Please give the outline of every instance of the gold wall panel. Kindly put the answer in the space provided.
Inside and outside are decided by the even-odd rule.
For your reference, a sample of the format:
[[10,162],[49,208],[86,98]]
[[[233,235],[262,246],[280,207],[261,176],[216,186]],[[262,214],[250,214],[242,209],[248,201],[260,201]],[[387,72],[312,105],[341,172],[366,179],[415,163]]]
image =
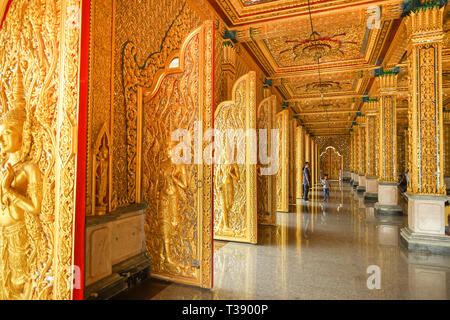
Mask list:
[[318,146],[319,152],[320,154],[325,151],[327,147],[333,147],[343,156],[344,162],[344,166],[342,170],[351,171],[351,164],[353,160],[352,157],[352,142],[350,134],[346,135],[338,136],[318,136],[314,138]]
[[[263,224],[276,225],[276,175],[262,175],[259,167],[258,173],[257,180],[257,201],[258,223]],[[258,108],[257,117],[257,129],[267,129],[267,154],[270,155],[273,148],[271,144],[272,138],[271,131],[275,126],[275,119],[276,105],[277,101],[276,96],[272,95],[262,101]],[[264,166],[261,163],[258,167]],[[260,139],[259,134],[258,137]]]
[[136,202],[137,157],[137,87],[152,88],[156,79],[156,73],[163,69],[169,56],[180,49],[185,38],[203,22],[184,0],[175,0],[168,2],[160,1],[116,0],[114,26],[114,101],[114,121],[112,138],[114,142],[113,151],[113,194],[117,201],[117,206],[122,207]]
[[289,136],[290,130],[290,124],[289,122],[292,117],[291,110],[285,110],[280,112],[276,116],[276,127],[279,131],[279,169],[276,178],[277,206],[277,211],[284,212],[289,212],[289,151],[290,141],[291,137]]
[[[185,129],[190,133],[192,138],[188,146],[196,152],[210,144],[205,142],[195,145],[193,140],[203,141],[203,131],[195,132],[195,122],[200,123],[205,130],[213,127],[214,39],[214,23],[209,21],[188,36],[184,42],[179,53],[170,55],[163,70],[157,71],[155,85],[147,90],[138,89],[143,93],[142,110],[138,107],[137,115],[142,112],[142,128],[138,125],[138,132],[142,131],[142,151],[137,154],[142,160],[142,183],[143,201],[147,202],[145,225],[147,250],[152,260],[152,276],[164,279],[210,288],[212,284],[212,199],[211,195],[212,185],[212,166],[196,162],[175,164],[172,159],[174,155],[172,150],[179,142],[172,142],[172,131],[179,129]],[[168,68],[175,57],[179,57],[179,67]]]
[[[107,129],[109,148],[111,149],[109,153],[109,165],[110,171],[109,178],[112,177],[113,157],[113,143],[111,134],[114,121],[113,97],[114,57],[114,18],[115,4],[116,0],[90,0],[90,11],[89,82],[89,94],[87,139],[88,143],[86,161],[87,169],[86,176],[86,216],[93,215],[92,209],[94,196],[92,183],[94,170],[93,161],[94,157],[92,151],[95,146],[96,140],[105,124]],[[116,198],[113,202],[112,193],[113,195],[112,181],[108,181],[108,188],[110,207],[112,211],[117,204]]]
[[0,255],[0,299],[72,299],[73,291],[70,280],[74,257],[75,187],[76,183],[78,107],[79,87],[80,23],[81,1],[71,0],[57,1],[13,0],[0,33],[0,86],[0,133],[2,137],[1,174],[2,184],[1,188]]
[[[235,163],[238,156],[243,150],[227,147],[232,144],[226,137],[222,137],[225,148],[225,153],[219,156],[220,163],[215,166],[214,175],[214,238],[224,240],[257,243],[257,171],[256,164],[250,164],[252,153],[256,153],[256,146],[251,146],[251,136],[237,137],[236,144],[245,144],[245,164]],[[224,132],[229,129],[240,130],[256,129],[256,72],[250,72],[237,80],[233,88],[232,100],[223,102],[218,106],[215,112],[215,129]],[[229,154],[233,154],[232,158]]]

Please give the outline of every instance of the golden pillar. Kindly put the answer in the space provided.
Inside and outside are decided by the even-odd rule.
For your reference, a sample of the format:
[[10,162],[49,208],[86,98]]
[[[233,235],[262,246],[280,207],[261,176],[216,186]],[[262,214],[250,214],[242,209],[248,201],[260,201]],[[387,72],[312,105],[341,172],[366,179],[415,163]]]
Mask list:
[[365,103],[366,121],[365,119],[366,127],[366,147],[365,149],[366,159],[365,163],[366,167],[365,173],[366,179],[366,184],[365,199],[377,199],[378,197],[377,163],[377,147],[376,142],[377,138],[378,118],[377,112],[378,110],[378,99],[371,99]]
[[302,126],[298,126],[295,131],[296,137],[296,145],[295,149],[296,153],[296,161],[295,159],[296,165],[296,198],[298,199],[302,198],[302,192],[303,172],[303,168],[305,160],[305,132],[304,128]]
[[450,187],[450,154],[450,111],[444,110],[443,114],[444,120],[444,132],[443,130],[444,136],[443,142],[444,148],[444,175],[445,183],[447,188]]
[[366,129],[365,116],[361,114],[358,118],[359,127],[358,144],[359,147],[358,152],[359,152],[358,159],[358,171],[359,177],[357,191],[361,192],[365,192],[366,188],[366,180],[365,176],[366,166]]
[[[410,179],[408,187],[408,228],[402,229],[402,236],[408,244],[408,248],[419,248],[424,244],[429,251],[441,252],[449,249],[450,245],[448,238],[444,236],[445,230],[445,214],[446,188],[444,182],[444,150],[443,146],[444,130],[442,79],[442,74],[443,19],[444,9],[437,6],[427,8],[423,5],[421,9],[410,13],[406,20],[408,43],[408,64],[410,79],[409,123],[411,152],[410,163]],[[426,238],[422,234],[427,234]]]
[[289,195],[290,203],[295,203],[297,186],[296,183],[296,168],[297,164],[295,160],[296,158],[296,129],[298,121],[294,118],[289,121],[289,133],[290,137],[289,158]]
[[358,124],[354,126],[354,147],[355,145],[354,154],[354,180],[353,187],[356,188],[359,186],[359,173],[360,153],[360,127]]
[[310,146],[310,163],[311,181],[311,188],[315,188],[314,187],[316,183],[315,171],[316,165],[314,149],[315,151],[315,142],[313,138],[311,137],[310,136],[311,141]]
[[277,129],[279,130],[279,169],[277,175],[276,181],[277,203],[277,211],[284,212],[288,212],[289,206],[289,157],[289,150],[290,142],[289,127],[290,123],[289,122],[292,117],[292,114],[290,110],[286,110],[279,112],[276,116]]
[[314,145],[315,163],[315,171],[316,183],[319,183],[319,164],[318,149],[318,145],[316,141]]
[[305,163],[307,162],[311,162],[310,153],[311,138],[309,134],[307,132],[305,135]]
[[377,77],[380,91],[379,116],[379,142],[378,159],[379,165],[378,202],[375,206],[376,210],[389,214],[402,214],[402,209],[398,204],[397,175],[397,126],[396,103],[397,79],[397,72],[393,70],[391,71],[384,71],[381,75]]
[[351,181],[350,179],[351,183],[353,179],[352,173],[353,175],[353,137],[354,133],[353,130],[350,130],[350,150],[349,154],[350,158],[350,162],[349,166],[351,175]]

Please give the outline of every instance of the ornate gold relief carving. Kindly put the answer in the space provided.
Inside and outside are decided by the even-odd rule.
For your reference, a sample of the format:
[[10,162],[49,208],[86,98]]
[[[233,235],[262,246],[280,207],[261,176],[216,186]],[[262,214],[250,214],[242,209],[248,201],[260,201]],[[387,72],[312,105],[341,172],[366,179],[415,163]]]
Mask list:
[[104,124],[96,140],[92,153],[93,158],[92,189],[92,215],[104,215],[114,210],[112,205],[111,166],[111,149],[110,136],[107,124]]
[[292,117],[291,110],[285,110],[280,112],[276,115],[277,127],[276,127],[279,131],[279,169],[276,177],[277,205],[277,211],[285,212],[289,212],[289,152],[290,138],[289,134],[290,130],[289,126],[289,122]]
[[[88,145],[86,159],[86,191],[86,215],[94,215],[92,211],[95,193],[92,193],[93,156],[92,151],[97,138],[104,125],[107,124],[108,128],[113,128],[114,120],[113,90],[114,74],[114,24],[116,0],[90,0],[90,7],[89,65],[89,104],[87,136]],[[112,132],[108,130],[110,136],[108,140],[111,159],[110,167],[113,167],[112,157],[114,146]],[[117,196],[117,191],[113,194],[111,189],[111,193],[110,199]]]
[[[444,173],[445,177],[449,177],[450,175],[450,112],[446,111],[445,110],[443,114],[444,120],[444,142],[443,140],[444,148]],[[405,138],[405,147],[407,144],[407,142]]]
[[1,219],[0,243],[2,259],[0,263],[1,299],[72,299],[71,272],[73,263],[76,167],[76,141],[78,117],[79,63],[80,28],[79,24],[80,1],[70,0],[57,1],[13,0],[0,33],[0,64],[3,70],[0,74],[0,85],[2,152],[1,161],[3,182],[1,188]]
[[[139,191],[136,184],[139,179],[137,175],[139,165],[137,161],[138,127],[138,96],[137,87],[148,88],[155,86],[161,72],[170,56],[179,49],[186,36],[198,25],[200,21],[193,13],[188,4],[181,1],[169,4],[167,3],[156,3],[145,4],[146,9],[154,5],[160,13],[166,10],[160,6],[170,6],[171,8],[180,8],[172,22],[169,26],[168,30],[156,30],[165,36],[161,43],[154,46],[157,51],[148,56],[142,64],[137,63],[138,58],[137,53],[143,49],[138,44],[144,47],[155,38],[151,21],[145,27],[148,33],[145,37],[145,41],[138,43],[134,41],[127,41],[131,35],[124,39],[125,43],[120,43],[122,50],[122,71],[121,69],[122,88],[115,88],[118,90],[122,89],[124,93],[125,106],[126,112],[125,117],[127,131],[126,138],[126,150],[120,150],[122,153],[126,151],[127,159],[126,169],[127,171],[127,199],[118,196],[118,203],[124,205],[136,202]],[[141,26],[136,26],[136,32],[142,33]],[[123,171],[116,163],[116,171]],[[116,143],[114,148],[121,148],[120,143]],[[123,38],[121,28],[118,38]],[[123,21],[124,25],[130,24],[128,21]],[[154,12],[148,11],[149,17]],[[114,141],[120,140],[114,137]],[[120,152],[117,149],[115,153]]]
[[[225,152],[221,155],[217,155],[220,161],[215,168],[214,201],[214,238],[217,239],[257,243],[257,206],[256,202],[257,192],[257,172],[256,164],[251,164],[251,158],[256,151],[255,142],[250,135],[245,134],[248,129],[256,129],[256,72],[250,72],[237,80],[233,88],[232,100],[223,102],[218,106],[215,112],[215,128],[223,132],[231,129],[243,131],[245,135],[238,135],[235,140],[227,135],[220,138]],[[245,163],[235,163],[239,153],[245,152]],[[245,146],[245,149],[230,148],[235,145]]]
[[[203,141],[203,130],[213,126],[214,36],[214,25],[212,21],[208,21],[187,37],[178,55],[172,54],[167,61],[165,69],[158,72],[155,84],[151,89],[142,90],[142,126],[143,130],[142,145],[142,180],[143,200],[148,203],[145,222],[147,250],[152,259],[152,276],[208,288],[212,287],[212,199],[211,195],[212,185],[212,165],[203,164],[196,158],[194,162],[174,163],[172,158],[177,154],[173,145],[181,143],[172,141],[172,132],[177,129],[184,129],[198,141]],[[193,140],[180,142],[198,156],[209,143],[195,143]],[[179,57],[179,67],[169,68],[170,64],[175,57]],[[195,126],[201,126],[198,131]],[[138,111],[140,103],[138,99]]]
[[[257,194],[257,199],[258,223],[264,224],[275,225],[276,223],[276,175],[261,175],[261,168],[258,168],[257,175],[257,185],[258,189]],[[277,101],[276,96],[273,95],[268,97],[262,101],[258,108],[257,117],[257,126],[259,130],[263,129],[267,130],[267,153],[271,154],[273,146],[271,144],[272,138],[272,134],[271,130],[275,128],[275,119],[276,105]],[[262,135],[257,135],[260,140]]]
[[[366,168],[365,173],[366,171],[366,177],[372,178],[376,178],[377,162],[376,142],[377,138],[377,126],[378,128],[377,119],[377,113],[366,114]],[[373,101],[368,103],[374,103]]]
[[446,194],[446,188],[444,183],[443,132],[442,58],[443,32],[443,17],[444,9],[436,6],[411,13],[406,19],[409,42],[408,59],[410,93],[409,108],[409,138],[411,149],[410,166],[410,183],[407,191],[417,194],[425,194],[442,195]]
[[396,102],[397,74],[388,74],[377,77],[380,89],[379,118],[379,182],[397,182],[397,127]]

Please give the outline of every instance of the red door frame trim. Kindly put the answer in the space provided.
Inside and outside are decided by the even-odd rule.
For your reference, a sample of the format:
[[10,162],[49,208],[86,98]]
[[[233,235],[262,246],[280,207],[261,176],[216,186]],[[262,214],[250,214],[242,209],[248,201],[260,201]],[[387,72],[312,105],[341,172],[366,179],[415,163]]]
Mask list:
[[79,83],[79,103],[78,126],[78,149],[77,160],[76,195],[75,215],[74,252],[74,265],[78,267],[80,272],[80,288],[73,288],[73,300],[82,300],[84,292],[84,273],[85,259],[84,255],[85,251],[85,209],[86,187],[86,149],[87,143],[86,139],[87,128],[88,94],[89,58],[90,12],[90,0],[82,0],[81,7],[81,33],[80,56],[80,66],[79,70],[80,74]]
[[3,24],[4,21],[7,15],[9,8],[11,4],[12,0],[8,0],[8,2],[6,6],[5,11],[2,18],[0,22],[0,29],[2,28]]

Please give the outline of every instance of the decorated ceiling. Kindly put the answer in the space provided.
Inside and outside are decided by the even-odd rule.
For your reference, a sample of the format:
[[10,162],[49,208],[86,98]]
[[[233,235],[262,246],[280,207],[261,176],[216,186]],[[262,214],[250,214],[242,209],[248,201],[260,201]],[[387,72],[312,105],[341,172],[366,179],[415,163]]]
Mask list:
[[[219,14],[227,21],[229,30],[233,31],[235,44],[249,51],[267,75],[267,83],[278,90],[301,123],[315,136],[328,135],[347,135],[359,111],[362,111],[363,99],[377,93],[377,82],[374,77],[375,70],[399,67],[398,90],[400,95],[398,117],[402,127],[407,118],[408,76],[406,70],[405,52],[407,43],[403,26],[401,22],[403,0],[387,0],[381,1],[363,0],[211,0]],[[445,37],[444,60],[444,79],[450,71],[450,44],[448,32]],[[444,100],[448,102],[449,89],[444,86]],[[450,19],[447,8],[445,28],[449,28]]]

